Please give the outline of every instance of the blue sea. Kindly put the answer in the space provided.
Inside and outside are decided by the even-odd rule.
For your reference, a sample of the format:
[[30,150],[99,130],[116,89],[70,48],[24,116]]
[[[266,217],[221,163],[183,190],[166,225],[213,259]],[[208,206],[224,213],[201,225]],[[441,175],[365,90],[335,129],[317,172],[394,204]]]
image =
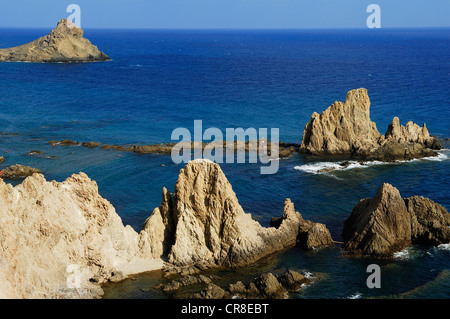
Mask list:
[[[203,120],[203,128],[216,127],[225,132],[225,128],[278,128],[282,142],[300,143],[305,125],[314,111],[321,113],[336,100],[344,101],[348,90],[366,87],[371,101],[371,117],[382,135],[396,115],[404,126],[409,121],[427,125],[430,134],[437,136],[448,150],[450,133],[450,29],[298,30],[86,30],[84,35],[113,59],[108,62],[62,64],[0,63],[0,155],[6,158],[0,169],[15,163],[38,167],[49,180],[63,181],[72,174],[82,171],[97,181],[101,195],[112,203],[124,222],[139,230],[145,220],[160,203],[163,186],[172,191],[182,164],[175,165],[169,156],[88,149],[80,146],[52,148],[47,141],[67,138],[82,142],[97,141],[106,144],[147,144],[171,142],[171,132],[181,126],[193,132],[194,120]],[[289,197],[304,218],[326,224],[335,240],[340,242],[343,223],[359,200],[373,196],[384,181],[398,188],[403,197],[420,194],[450,209],[449,152],[444,149],[437,158],[390,164],[373,163],[366,165],[354,163],[346,169],[322,173],[321,168],[331,167],[337,163],[297,154],[281,161],[277,174],[260,175],[260,164],[221,164],[223,170],[232,185],[242,207],[264,226],[268,226],[271,218],[282,214],[284,200]],[[290,297],[295,298],[450,298],[450,246],[428,247],[411,246],[392,260],[358,259],[343,257],[340,244],[333,248],[307,253],[296,247],[244,269],[233,271],[217,270],[223,282],[247,281],[264,272],[290,268],[319,274],[322,279]],[[180,295],[166,295],[154,288],[161,280],[161,272],[154,272],[105,286],[105,298],[176,298]],[[0,48],[10,47],[29,42],[48,33],[47,29],[0,29]],[[368,265],[373,263],[381,265],[381,289],[369,289],[366,284]],[[25,156],[36,149],[45,153],[38,156]]]

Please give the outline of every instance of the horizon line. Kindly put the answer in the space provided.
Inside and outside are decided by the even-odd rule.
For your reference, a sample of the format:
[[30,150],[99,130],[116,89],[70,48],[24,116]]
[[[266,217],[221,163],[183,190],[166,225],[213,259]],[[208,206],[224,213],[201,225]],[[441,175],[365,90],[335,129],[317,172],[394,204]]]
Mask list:
[[[412,29],[448,29],[450,26],[413,26],[415,27],[407,26],[394,26],[377,28],[359,27],[282,27],[211,27],[184,27],[186,28],[178,27],[83,27],[82,25],[81,29],[86,30],[135,30],[142,31],[146,30],[153,31],[259,31],[257,30],[266,31],[287,31],[310,30],[381,30],[385,29],[386,30],[399,29],[397,30]],[[0,29],[34,29],[38,30],[47,29],[53,29],[57,26],[39,27],[0,26]]]

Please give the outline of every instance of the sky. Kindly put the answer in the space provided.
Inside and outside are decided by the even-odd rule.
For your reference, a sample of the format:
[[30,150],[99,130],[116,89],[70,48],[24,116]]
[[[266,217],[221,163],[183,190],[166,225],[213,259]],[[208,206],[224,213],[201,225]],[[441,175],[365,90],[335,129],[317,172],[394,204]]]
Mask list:
[[369,4],[379,4],[381,28],[450,27],[450,0],[68,0],[0,0],[0,28],[9,27],[32,28],[53,28],[61,18],[67,18],[70,14],[66,9],[71,4],[77,4],[81,10],[81,28],[139,28],[162,29],[261,29],[346,28],[367,28],[366,20],[371,13],[366,11]]

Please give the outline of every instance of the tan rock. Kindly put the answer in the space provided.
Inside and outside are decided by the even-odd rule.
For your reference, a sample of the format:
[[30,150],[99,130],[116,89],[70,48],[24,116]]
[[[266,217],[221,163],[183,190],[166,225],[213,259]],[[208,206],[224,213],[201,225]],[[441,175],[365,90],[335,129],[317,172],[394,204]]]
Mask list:
[[450,242],[450,215],[444,207],[426,198],[419,196],[414,196],[406,199],[402,199],[398,190],[391,185],[385,183],[379,189],[373,199],[363,199],[355,206],[351,215],[344,223],[343,238],[345,242],[344,249],[348,251],[350,255],[378,257],[392,257],[394,253],[400,251],[410,244],[433,245],[445,244]]
[[450,215],[446,209],[441,205],[421,196],[413,196],[405,199],[405,203],[411,218],[411,234],[413,242],[424,245],[437,245],[450,243]]
[[434,138],[430,136],[425,124],[421,127],[410,121],[404,126],[400,125],[400,120],[396,116],[389,126],[385,135],[380,136],[375,123],[370,120],[370,101],[365,88],[348,91],[345,103],[337,101],[327,109],[320,114],[314,112],[310,120],[305,126],[300,151],[317,155],[349,155],[358,157],[368,160],[377,160],[386,161],[405,160],[438,155],[427,148],[442,149],[440,143]]
[[96,46],[92,45],[90,41],[83,37],[83,30],[77,27],[70,21],[66,19],[62,19],[52,31],[47,35],[27,44],[16,47],[4,49],[0,49],[0,61],[44,62],[83,62],[104,61],[111,60],[108,56],[99,50]]
[[345,242],[344,249],[353,255],[357,255],[377,257],[392,257],[393,253],[401,250],[411,243],[411,220],[405,204],[398,190],[389,184],[384,183],[378,190],[373,199],[363,199],[355,206],[350,217],[345,222],[342,236]]
[[372,147],[376,147],[380,134],[377,129],[375,123],[370,120],[370,100],[366,89],[362,89],[352,90],[348,92],[344,103],[337,101],[333,104],[321,114],[314,112],[310,120],[306,125],[304,131],[300,151],[316,154],[350,154],[362,147],[367,148]]
[[19,165],[21,164],[15,164],[17,165],[12,165],[1,171],[0,178],[7,179],[17,179],[24,178],[28,176],[30,176],[36,173],[38,174],[42,174],[42,173],[39,169],[27,166]]
[[[195,160],[188,163],[180,172],[173,196],[173,206],[172,211],[173,225],[168,216],[170,199],[164,190],[162,205],[156,209],[143,230],[157,235],[152,236],[160,239],[159,252],[164,250],[167,240],[174,240],[168,255],[168,261],[177,265],[186,265],[206,262],[218,266],[236,267],[250,264],[273,253],[295,245],[301,218],[300,214],[293,209],[293,205],[286,205],[279,227],[264,228],[242,209],[230,184],[226,178],[219,165],[207,160]],[[165,232],[168,225],[174,226],[174,231]],[[163,234],[174,234],[165,239]]]
[[0,180],[0,296],[6,298],[95,298],[101,295],[102,291],[98,284],[110,279],[114,281],[122,279],[129,275],[162,267],[163,261],[153,258],[150,249],[142,250],[139,245],[142,241],[139,234],[129,226],[124,227],[122,221],[111,204],[99,195],[97,185],[84,174],[72,176],[62,183],[46,181],[40,173],[27,178],[19,185],[15,187]]

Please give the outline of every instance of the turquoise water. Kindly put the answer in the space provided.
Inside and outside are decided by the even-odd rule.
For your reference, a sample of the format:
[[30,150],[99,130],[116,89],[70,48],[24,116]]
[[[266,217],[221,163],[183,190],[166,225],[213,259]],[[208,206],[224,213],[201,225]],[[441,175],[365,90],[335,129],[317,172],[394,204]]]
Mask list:
[[[68,138],[80,141],[96,141],[106,144],[145,144],[169,142],[172,130],[184,126],[193,132],[194,120],[203,120],[203,128],[216,127],[224,131],[227,127],[279,128],[281,141],[299,143],[306,123],[314,111],[321,112],[336,100],[344,101],[347,90],[367,87],[371,101],[371,117],[383,134],[394,116],[398,116],[403,124],[410,120],[420,124],[426,122],[430,133],[444,141],[449,137],[450,61],[450,34],[448,29],[383,30],[255,31],[179,31],[87,30],[84,35],[114,60],[105,63],[66,64],[0,63],[0,152],[7,160],[0,168],[16,163],[39,167],[48,179],[62,181],[73,173],[83,171],[98,183],[101,194],[113,204],[124,222],[137,230],[160,202],[162,187],[173,190],[181,165],[175,165],[169,156],[122,153],[77,147],[50,147],[49,140]],[[277,174],[261,176],[259,164],[222,164],[222,168],[233,187],[243,208],[264,226],[268,226],[271,216],[281,216],[285,198],[290,198],[304,218],[326,224],[335,240],[340,241],[343,223],[359,199],[373,196],[381,183],[388,182],[398,188],[403,197],[414,195],[426,196],[446,207],[450,207],[448,170],[450,165],[446,149],[438,159],[403,163],[365,166],[323,174],[317,174],[317,168],[329,165],[323,161],[297,154],[281,161]],[[222,273],[225,279],[249,278],[262,271],[285,268],[295,268],[326,274],[322,280],[293,298],[339,298],[380,296],[418,298],[449,298],[449,278],[450,252],[449,248],[412,247],[408,255],[389,261],[376,261],[382,268],[382,289],[368,289],[366,268],[373,260],[344,258],[338,247],[308,254],[295,247],[270,260],[236,272]],[[135,280],[106,287],[107,296],[126,298],[166,298],[156,290],[140,289],[160,280],[157,274],[147,274]],[[8,47],[31,41],[50,30],[24,30],[2,29],[0,33],[0,47]],[[31,150],[44,151],[42,156],[24,156]]]

